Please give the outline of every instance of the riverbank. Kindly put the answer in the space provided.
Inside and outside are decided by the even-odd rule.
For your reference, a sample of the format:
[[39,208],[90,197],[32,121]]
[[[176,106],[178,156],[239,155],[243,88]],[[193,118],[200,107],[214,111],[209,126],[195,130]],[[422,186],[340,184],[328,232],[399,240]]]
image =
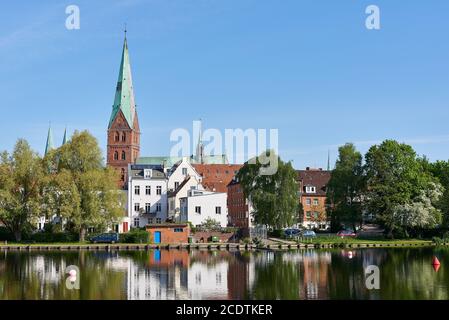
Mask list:
[[0,250],[26,250],[30,251],[45,250],[134,250],[175,249],[179,249],[216,250],[287,250],[310,249],[333,248],[380,248],[415,247],[445,246],[449,246],[449,242],[446,242],[437,244],[431,241],[425,240],[378,240],[374,241],[354,239],[342,239],[339,241],[321,241],[313,239],[310,243],[295,243],[279,239],[279,242],[272,241],[268,244],[261,244],[257,245],[253,244],[223,243],[193,243],[165,244],[128,244],[124,243],[114,244],[67,243],[39,244],[6,244],[0,245]]

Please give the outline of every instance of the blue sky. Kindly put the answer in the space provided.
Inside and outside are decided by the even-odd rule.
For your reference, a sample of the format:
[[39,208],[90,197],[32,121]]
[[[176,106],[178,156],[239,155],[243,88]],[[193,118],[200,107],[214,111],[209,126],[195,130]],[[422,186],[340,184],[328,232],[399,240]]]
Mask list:
[[[177,127],[192,130],[192,121],[202,117],[204,128],[275,128],[279,129],[279,150],[284,159],[293,161],[296,168],[326,166],[328,148],[334,162],[338,145],[353,141],[363,153],[373,144],[388,138],[411,144],[419,154],[425,154],[432,160],[449,159],[449,18],[449,0],[418,1],[292,0],[133,0],[49,1],[12,1],[4,3],[0,12],[0,69],[1,121],[0,150],[11,150],[17,138],[26,138],[37,152],[43,153],[48,125],[51,120],[55,143],[61,143],[65,125],[69,131],[87,129],[95,135],[105,151],[107,126],[113,102],[123,40],[123,28],[126,21],[136,98],[142,134],[141,155],[167,155],[173,143],[169,141],[170,132]],[[365,8],[372,3],[381,9],[381,30],[375,31],[365,29]],[[79,5],[81,15],[81,29],[68,31],[65,27],[65,7],[71,4]]]

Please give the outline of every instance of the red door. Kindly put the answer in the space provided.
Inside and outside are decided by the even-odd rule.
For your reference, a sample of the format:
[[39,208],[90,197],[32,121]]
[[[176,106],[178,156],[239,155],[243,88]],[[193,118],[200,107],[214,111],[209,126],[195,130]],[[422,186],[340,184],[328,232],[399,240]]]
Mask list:
[[124,234],[126,232],[128,232],[128,222],[123,222],[123,230]]

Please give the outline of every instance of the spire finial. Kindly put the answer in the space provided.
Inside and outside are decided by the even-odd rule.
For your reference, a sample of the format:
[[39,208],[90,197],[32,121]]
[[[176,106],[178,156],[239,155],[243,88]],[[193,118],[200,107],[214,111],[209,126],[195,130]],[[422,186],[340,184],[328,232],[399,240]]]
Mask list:
[[124,30],[125,38],[126,40],[127,32],[127,23],[124,24]]

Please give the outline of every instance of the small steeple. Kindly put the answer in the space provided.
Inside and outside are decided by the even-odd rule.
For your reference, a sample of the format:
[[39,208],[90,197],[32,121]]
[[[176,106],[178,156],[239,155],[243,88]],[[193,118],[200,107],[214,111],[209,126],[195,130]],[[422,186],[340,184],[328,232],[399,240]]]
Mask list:
[[45,153],[44,155],[47,155],[50,150],[54,149],[53,143],[53,139],[52,134],[51,124],[50,123],[48,131],[46,144]]
[[67,128],[65,128],[64,133],[62,144],[63,145],[65,145],[67,142]]
[[328,148],[328,152],[327,167],[327,171],[330,171],[330,151]]
[[202,123],[200,118],[199,120],[199,130],[198,141],[196,151],[196,159],[197,163],[202,164],[204,159],[203,160],[204,145],[203,147],[202,136]]

